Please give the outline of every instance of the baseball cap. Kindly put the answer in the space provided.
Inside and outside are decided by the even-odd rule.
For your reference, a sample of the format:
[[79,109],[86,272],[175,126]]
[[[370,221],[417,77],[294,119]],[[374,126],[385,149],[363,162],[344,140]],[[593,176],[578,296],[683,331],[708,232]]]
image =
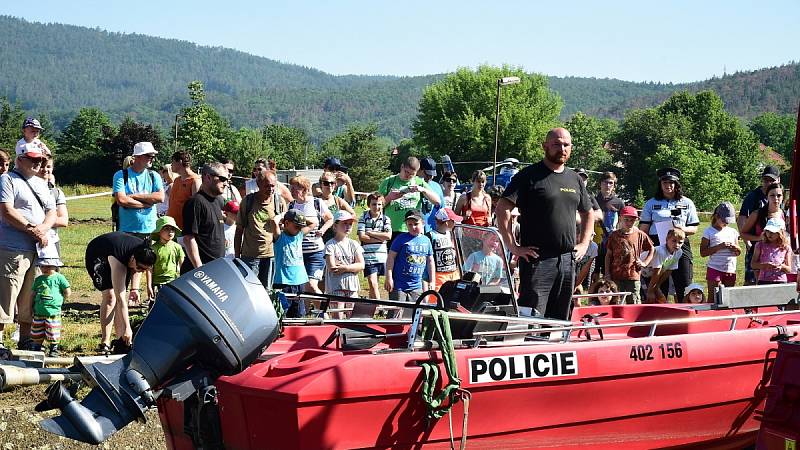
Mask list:
[[344,210],[339,210],[334,214],[334,218],[335,222],[351,221],[355,220],[352,214],[348,211]]
[[324,160],[324,167],[327,167],[344,172],[347,172],[348,168],[342,164],[339,158],[333,157],[329,157]]
[[307,225],[307,221],[305,215],[299,210],[295,209],[291,209],[284,214],[284,220],[292,222],[302,227]]
[[418,210],[414,209],[412,210],[407,211],[404,217],[404,221],[411,219],[422,221],[424,220],[423,215]]
[[36,261],[36,265],[40,267],[45,266],[49,266],[62,267],[63,265],[62,261],[58,258],[41,258]]
[[425,157],[420,160],[420,168],[427,174],[433,176],[437,175],[436,167],[436,163],[433,159],[429,157]]
[[715,208],[714,213],[727,224],[734,223],[736,219],[735,210],[732,204],[726,201],[721,203]]
[[457,223],[460,223],[463,219],[463,217],[456,214],[452,209],[448,208],[440,208],[435,215],[435,218],[440,221],[447,221],[452,220]]
[[158,218],[157,220],[155,228],[153,235],[157,235],[165,226],[169,226],[175,229],[179,235],[182,231],[177,225],[175,221],[172,217],[166,215]]
[[702,293],[704,290],[703,286],[699,283],[693,283],[686,287],[685,292],[687,294],[694,290],[700,290]]
[[681,174],[680,170],[669,167],[664,168],[660,169],[655,172],[661,181],[679,181]]
[[138,156],[150,154],[158,154],[158,153],[150,142],[140,142],[135,144],[133,150],[132,156]]
[[43,130],[43,128],[40,123],[37,119],[31,117],[27,117],[24,121],[22,127],[23,129],[28,127],[32,127],[39,130]]
[[761,176],[762,178],[767,177],[772,179],[776,181],[780,179],[780,172],[777,167],[771,165],[767,165],[763,170]]
[[774,232],[772,233],[783,231],[785,228],[785,223],[782,219],[776,218],[769,219],[763,229],[766,231]]
[[224,212],[238,213],[240,209],[240,206],[238,202],[234,200],[230,200],[224,205],[223,210]]
[[628,205],[623,207],[620,211],[620,216],[630,216],[638,218],[638,213],[636,209],[632,206]]
[[26,144],[16,146],[16,152],[17,156],[23,155],[30,158],[42,158],[46,156],[44,151],[41,146],[36,143],[24,143]]

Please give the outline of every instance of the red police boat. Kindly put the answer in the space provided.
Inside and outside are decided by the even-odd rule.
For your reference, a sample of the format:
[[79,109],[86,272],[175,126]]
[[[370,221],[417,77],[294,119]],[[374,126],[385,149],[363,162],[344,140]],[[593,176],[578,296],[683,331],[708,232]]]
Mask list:
[[[187,395],[176,382],[165,387],[157,404],[169,448],[219,447],[245,449],[449,448],[452,440],[466,441],[470,448],[526,448],[549,449],[590,448],[742,448],[755,442],[758,425],[752,414],[763,404],[768,373],[778,341],[790,339],[800,326],[793,285],[722,288],[712,305],[641,305],[576,307],[571,322],[518,316],[511,279],[507,273],[503,286],[482,286],[464,280],[441,290],[452,334],[429,332],[444,321],[435,307],[418,308],[413,321],[360,319],[324,320],[316,324],[286,325],[283,337],[275,341],[254,364],[238,374],[220,377],[207,385],[194,385],[196,392]],[[448,390],[437,405],[437,395],[446,384]],[[445,405],[452,406],[448,417],[441,417]]]

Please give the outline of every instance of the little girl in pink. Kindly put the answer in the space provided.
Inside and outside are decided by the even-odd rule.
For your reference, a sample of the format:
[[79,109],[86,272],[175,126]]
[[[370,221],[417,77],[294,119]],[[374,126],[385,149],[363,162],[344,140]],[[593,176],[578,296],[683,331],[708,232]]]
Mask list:
[[785,224],[783,220],[776,218],[771,218],[767,222],[762,235],[763,240],[757,243],[754,250],[752,265],[753,269],[759,270],[758,280],[757,285],[787,283],[787,274],[791,269],[791,257],[792,253],[785,232]]

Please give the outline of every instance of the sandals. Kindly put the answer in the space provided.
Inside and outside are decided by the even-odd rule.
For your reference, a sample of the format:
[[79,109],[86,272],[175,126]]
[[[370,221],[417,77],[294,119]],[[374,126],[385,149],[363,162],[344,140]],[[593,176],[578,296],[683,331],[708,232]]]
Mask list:
[[107,344],[102,342],[96,347],[96,352],[102,355],[106,355],[106,356],[111,354],[111,347]]

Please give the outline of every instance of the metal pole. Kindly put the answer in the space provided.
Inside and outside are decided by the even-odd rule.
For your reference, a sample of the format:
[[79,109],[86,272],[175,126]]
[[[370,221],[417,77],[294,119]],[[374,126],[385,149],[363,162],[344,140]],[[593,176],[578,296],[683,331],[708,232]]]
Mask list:
[[492,170],[493,176],[492,185],[496,185],[496,176],[497,158],[499,138],[499,127],[500,105],[500,98],[501,84],[502,80],[498,78],[497,83],[496,106],[496,125],[494,147],[493,169]]
[[176,114],[175,119],[175,135],[174,140],[175,152],[179,151],[178,150],[178,119],[179,121],[180,114]]

